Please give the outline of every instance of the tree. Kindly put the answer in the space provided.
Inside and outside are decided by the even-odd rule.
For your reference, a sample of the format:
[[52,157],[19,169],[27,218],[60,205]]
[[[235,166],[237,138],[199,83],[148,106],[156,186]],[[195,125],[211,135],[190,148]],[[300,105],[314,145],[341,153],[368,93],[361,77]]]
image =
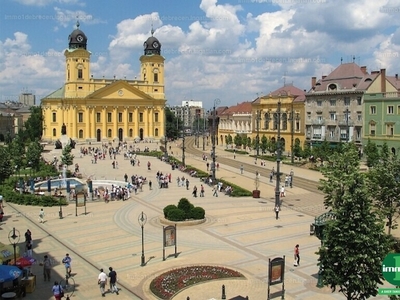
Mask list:
[[6,179],[11,175],[13,174],[13,169],[11,161],[11,157],[10,153],[6,147],[0,146],[0,182],[2,182]]
[[41,158],[41,152],[43,151],[43,147],[42,146],[39,142],[38,140],[35,141],[30,143],[29,146],[29,151],[27,151],[26,156],[26,158],[28,166],[29,166],[37,171],[39,169]]
[[384,159],[389,157],[390,155],[390,154],[388,146],[386,142],[384,142],[381,149],[379,153],[380,155],[380,159]]
[[63,165],[69,166],[73,164],[74,155],[71,154],[72,149],[70,145],[66,145],[63,149],[62,152],[61,161]]
[[20,135],[17,134],[14,139],[13,139],[9,145],[9,151],[13,160],[13,164],[15,165],[17,170],[19,170],[23,167],[24,163],[23,160],[25,156],[25,146],[23,141]]
[[29,141],[40,140],[42,136],[43,130],[43,119],[42,108],[37,106],[32,106],[30,109],[31,113],[30,117],[27,120],[24,125],[25,130],[23,132],[21,136],[24,142],[25,141]]
[[397,219],[400,215],[399,206],[400,208],[400,160],[394,155],[388,151],[383,150],[386,147],[382,147],[380,163],[373,168],[370,168],[367,174],[368,182],[368,190],[374,202],[374,205],[381,214],[383,218],[387,219],[388,234],[391,234],[391,229],[397,229]]
[[295,143],[293,147],[293,155],[296,157],[301,157],[302,155],[302,150],[300,145],[300,141],[301,140],[297,139],[296,138]]
[[233,139],[231,135],[229,133],[228,136],[226,138],[226,143],[227,145],[231,145],[233,143]]
[[367,144],[364,149],[364,153],[366,156],[366,163],[368,167],[374,167],[379,161],[380,155],[379,150],[376,144],[369,139],[368,138]]
[[246,146],[250,148],[252,145],[251,137],[246,137],[248,138],[244,137],[246,140]]
[[264,134],[261,138],[261,143],[260,147],[262,151],[263,154],[267,152],[266,151],[268,146],[268,140],[266,136]]
[[344,145],[342,153],[336,153],[329,157],[329,164],[322,171],[326,179],[321,180],[320,188],[325,194],[325,206],[331,208],[337,219],[328,222],[324,227],[322,245],[317,253],[320,257],[318,265],[322,268],[322,281],[324,285],[329,286],[334,291],[339,287],[339,292],[343,293],[347,299],[365,299],[378,294],[378,284],[382,284],[382,262],[389,251],[391,244],[389,237],[385,234],[383,223],[379,215],[372,209],[372,200],[368,192],[366,181],[366,175],[360,172],[359,167],[358,151],[353,143]]
[[174,139],[178,138],[180,130],[181,130],[181,123],[180,121],[171,110],[167,107],[165,108],[166,120],[166,134],[167,138]]
[[243,144],[242,137],[238,134],[236,134],[234,138],[234,144],[237,146],[241,146]]

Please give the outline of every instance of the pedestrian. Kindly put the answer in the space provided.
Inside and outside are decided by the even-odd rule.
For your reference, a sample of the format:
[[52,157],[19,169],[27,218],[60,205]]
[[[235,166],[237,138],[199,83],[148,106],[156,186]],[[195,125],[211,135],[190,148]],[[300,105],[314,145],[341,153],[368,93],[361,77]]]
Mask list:
[[213,188],[213,196],[218,197],[218,184],[215,184]]
[[106,273],[104,273],[103,269],[100,269],[100,274],[98,276],[98,285],[99,285],[102,296],[103,297],[105,297],[105,288],[107,281],[107,277]]
[[64,294],[63,290],[60,284],[56,281],[55,281],[53,286],[52,289],[53,294],[56,300],[61,300]]
[[197,186],[194,186],[192,194],[194,197],[197,197]]
[[148,170],[151,170],[151,164],[149,160],[147,164]]
[[219,163],[216,164],[217,170],[219,170]]
[[299,252],[300,254],[299,248],[299,244],[296,244],[296,245],[294,249],[294,266],[299,266],[300,264],[300,257]]
[[189,190],[189,181],[190,180],[186,179],[186,189]]
[[276,221],[277,219],[278,221],[279,215],[280,208],[277,204],[274,209],[276,217]]
[[243,174],[244,170],[244,168],[242,164],[240,167],[240,173]]
[[28,257],[33,257],[32,249],[32,245],[31,241],[28,241],[26,244],[26,252]]
[[125,181],[126,183],[128,179],[128,175],[125,173],[124,177]]
[[153,181],[149,180],[149,189],[152,190],[152,182]]
[[[115,161],[112,162],[113,169],[115,169]],[[111,159],[111,156],[110,157]]]
[[200,197],[204,197],[204,187],[201,183]]
[[285,189],[284,185],[282,185],[280,191],[280,197],[285,197]]
[[47,255],[45,255],[44,258],[43,265],[43,269],[44,281],[50,281],[51,277],[51,262]]
[[209,166],[211,165],[207,162],[206,164],[207,170],[208,172],[209,170]]
[[43,209],[42,207],[39,213],[39,221],[40,223],[44,223],[45,222],[44,219],[45,214]]
[[293,181],[294,173],[293,169],[291,169],[290,174],[290,186],[292,189],[293,185]]
[[273,178],[274,174],[272,170],[269,177],[270,177],[270,182],[272,183],[273,182]]
[[116,271],[114,271],[112,267],[109,267],[109,272],[110,270],[108,277],[109,275],[110,281],[110,289],[111,293],[113,293],[115,292],[118,296],[119,294],[118,288],[116,284],[117,280],[117,275]]
[[25,234],[25,240],[26,244],[28,242],[32,242],[32,235],[30,230],[28,228]]
[[68,253],[67,253],[63,260],[62,261],[63,265],[64,264],[66,272],[66,276],[69,277],[71,276],[71,264],[72,260]]

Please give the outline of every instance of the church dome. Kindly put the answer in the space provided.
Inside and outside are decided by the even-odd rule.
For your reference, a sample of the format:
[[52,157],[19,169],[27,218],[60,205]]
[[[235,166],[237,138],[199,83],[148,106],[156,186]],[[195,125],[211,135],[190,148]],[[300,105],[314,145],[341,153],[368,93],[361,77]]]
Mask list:
[[69,40],[69,47],[70,49],[74,49],[81,48],[86,49],[87,43],[87,38],[83,31],[80,30],[79,27],[80,26],[79,21],[77,21],[76,28],[69,36],[68,38]]
[[154,32],[153,28],[151,32],[152,36],[147,39],[144,43],[143,45],[144,47],[144,54],[147,55],[157,54],[160,55],[161,53],[161,44],[158,39],[153,36]]

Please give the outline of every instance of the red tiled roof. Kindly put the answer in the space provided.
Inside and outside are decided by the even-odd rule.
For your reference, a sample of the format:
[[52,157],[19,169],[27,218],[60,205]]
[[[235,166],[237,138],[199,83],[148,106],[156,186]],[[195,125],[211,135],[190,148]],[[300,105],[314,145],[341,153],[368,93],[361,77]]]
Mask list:
[[290,95],[295,96],[305,95],[305,91],[296,87],[292,84],[285,84],[285,85],[270,93],[272,96],[276,96],[280,94],[283,95],[284,95],[285,92]]
[[238,113],[251,113],[252,109],[252,102],[243,102],[234,106],[229,107],[228,109],[221,113],[221,115],[232,115]]
[[397,78],[394,76],[386,76],[387,81],[389,81],[399,92],[400,90],[400,80],[397,76]]

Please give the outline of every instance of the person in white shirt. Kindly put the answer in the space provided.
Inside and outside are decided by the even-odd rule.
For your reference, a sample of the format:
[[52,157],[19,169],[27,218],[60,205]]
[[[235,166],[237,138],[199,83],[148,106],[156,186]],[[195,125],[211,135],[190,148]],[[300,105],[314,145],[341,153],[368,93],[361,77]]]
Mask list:
[[107,278],[108,278],[106,273],[104,273],[103,269],[100,269],[100,273],[98,277],[98,282],[102,296],[103,297],[105,297],[105,287],[107,283]]

